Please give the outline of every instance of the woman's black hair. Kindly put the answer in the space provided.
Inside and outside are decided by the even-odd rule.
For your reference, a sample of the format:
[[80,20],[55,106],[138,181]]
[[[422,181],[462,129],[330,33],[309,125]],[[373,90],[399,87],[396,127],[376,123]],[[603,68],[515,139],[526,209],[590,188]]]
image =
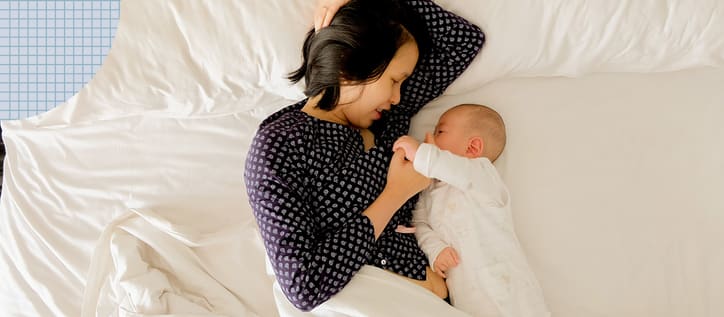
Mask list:
[[312,30],[308,33],[303,46],[303,64],[295,71],[289,74],[288,79],[295,83],[304,78],[306,85],[304,92],[307,97],[323,94],[316,107],[325,110],[333,110],[339,101],[341,81],[345,80],[356,84],[375,81],[382,75],[400,46],[413,38],[417,43],[420,56],[424,54],[428,41],[426,31],[416,16],[408,13],[395,0],[352,0],[339,9],[329,25],[316,32]]

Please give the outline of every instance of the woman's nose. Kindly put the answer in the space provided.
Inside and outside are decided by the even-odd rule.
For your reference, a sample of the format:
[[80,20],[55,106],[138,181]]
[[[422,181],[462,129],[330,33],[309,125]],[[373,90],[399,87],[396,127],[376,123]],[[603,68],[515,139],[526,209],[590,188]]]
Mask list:
[[400,89],[398,88],[393,88],[393,90],[389,100],[392,105],[397,105],[400,101]]

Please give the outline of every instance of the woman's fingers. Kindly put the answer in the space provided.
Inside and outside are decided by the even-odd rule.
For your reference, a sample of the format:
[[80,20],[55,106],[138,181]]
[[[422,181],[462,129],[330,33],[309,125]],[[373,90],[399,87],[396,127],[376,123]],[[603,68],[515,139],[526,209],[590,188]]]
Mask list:
[[340,7],[350,1],[348,0],[317,0],[317,8],[315,9],[314,20],[314,26],[315,32],[320,30],[322,28],[329,26],[335,14],[336,14]]
[[332,19],[338,8],[338,7],[331,10],[328,7],[327,9],[324,16],[322,26],[320,27],[325,27],[330,25]]
[[320,7],[316,9],[314,19],[314,26],[315,32],[319,31],[321,28],[328,25],[324,25],[324,22],[326,19],[328,11],[329,11],[327,7]]

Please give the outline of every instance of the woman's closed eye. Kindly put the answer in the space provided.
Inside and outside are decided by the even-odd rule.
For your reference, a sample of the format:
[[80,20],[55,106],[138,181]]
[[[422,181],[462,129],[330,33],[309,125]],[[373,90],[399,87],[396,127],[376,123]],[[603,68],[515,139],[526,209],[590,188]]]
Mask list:
[[409,76],[409,75],[405,73],[401,77],[395,78],[391,78],[394,84],[399,84],[405,81]]

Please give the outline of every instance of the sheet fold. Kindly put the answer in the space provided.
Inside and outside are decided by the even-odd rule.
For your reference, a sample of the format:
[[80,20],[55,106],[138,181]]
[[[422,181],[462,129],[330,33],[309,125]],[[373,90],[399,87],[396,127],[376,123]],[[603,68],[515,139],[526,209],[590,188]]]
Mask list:
[[185,227],[175,225],[149,209],[131,209],[128,213],[114,220],[104,231],[99,240],[92,259],[82,307],[82,316],[150,316],[162,314],[205,316],[257,316],[244,301],[224,286],[206,266],[195,252],[196,248],[227,243],[231,244],[241,236],[242,225],[232,225],[225,229],[209,234],[204,234]]

